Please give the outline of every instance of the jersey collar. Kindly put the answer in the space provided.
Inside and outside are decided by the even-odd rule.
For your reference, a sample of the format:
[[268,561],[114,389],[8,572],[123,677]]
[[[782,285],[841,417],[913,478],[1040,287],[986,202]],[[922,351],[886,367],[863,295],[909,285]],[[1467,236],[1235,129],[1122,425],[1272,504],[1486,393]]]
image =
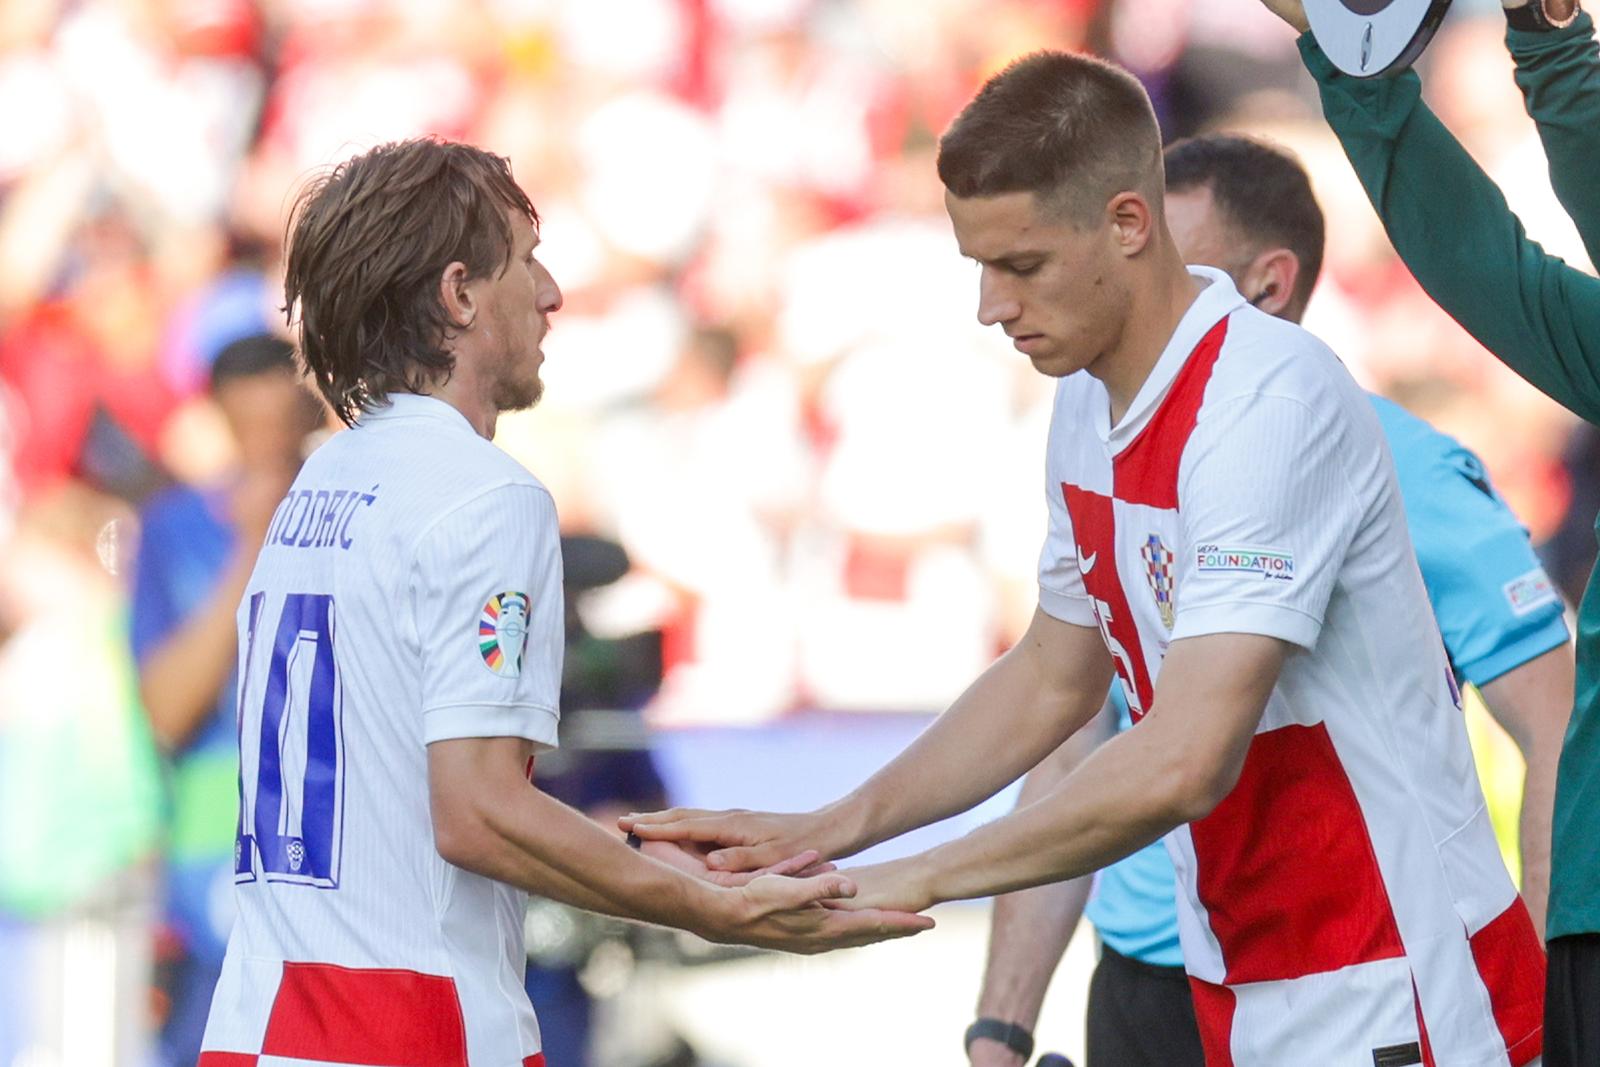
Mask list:
[[362,414],[356,425],[364,426],[402,419],[425,419],[452,424],[470,433],[476,433],[467,419],[460,411],[448,403],[435,397],[403,392],[389,393],[386,404]]
[[1216,323],[1247,303],[1226,273],[1207,266],[1190,265],[1187,269],[1191,275],[1209,283],[1189,307],[1120,422],[1114,427],[1110,425],[1109,402],[1097,405],[1095,413],[1096,429],[1102,441],[1114,453],[1134,439],[1164,399],[1172,383],[1199,343]]

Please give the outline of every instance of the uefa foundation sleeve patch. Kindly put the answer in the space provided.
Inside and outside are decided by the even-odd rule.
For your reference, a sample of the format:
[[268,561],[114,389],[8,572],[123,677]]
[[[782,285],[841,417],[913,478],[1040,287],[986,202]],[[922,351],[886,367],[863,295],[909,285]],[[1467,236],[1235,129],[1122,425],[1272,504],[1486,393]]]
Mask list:
[[1538,567],[1502,586],[1503,594],[1515,614],[1520,617],[1556,602],[1559,594],[1542,567]]
[[1267,580],[1293,581],[1295,574],[1295,563],[1293,554],[1273,549],[1212,544],[1202,544],[1196,548],[1196,573],[1201,574],[1255,574]]
[[525,592],[505,591],[491,596],[483,607],[478,624],[478,648],[483,661],[490,671],[502,677],[514,678],[519,676],[528,635],[529,597]]

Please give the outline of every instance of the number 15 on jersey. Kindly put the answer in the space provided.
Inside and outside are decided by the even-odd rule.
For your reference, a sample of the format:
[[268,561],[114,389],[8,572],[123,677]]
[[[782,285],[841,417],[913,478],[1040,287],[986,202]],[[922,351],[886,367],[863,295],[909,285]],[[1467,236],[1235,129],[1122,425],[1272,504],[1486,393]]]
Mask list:
[[235,851],[235,882],[266,880],[337,889],[340,866],[345,765],[342,725],[342,692],[335,655],[336,613],[331,594],[296,593],[285,596],[274,628],[262,626],[268,595],[260,591],[249,598],[246,648],[239,690],[240,802]]

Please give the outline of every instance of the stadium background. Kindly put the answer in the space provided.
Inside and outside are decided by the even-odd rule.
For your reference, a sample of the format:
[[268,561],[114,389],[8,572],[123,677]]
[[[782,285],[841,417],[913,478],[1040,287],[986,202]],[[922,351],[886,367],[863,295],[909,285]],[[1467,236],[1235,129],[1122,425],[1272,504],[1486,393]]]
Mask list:
[[[647,736],[675,800],[794,807],[838,795],[898,748],[1019,632],[1032,608],[1049,384],[974,317],[977,272],[954,253],[932,164],[937,135],[985,75],[1037,46],[1088,48],[1131,66],[1151,90],[1169,137],[1222,126],[1288,143],[1309,166],[1329,220],[1328,262],[1305,324],[1332,342],[1364,384],[1395,397],[1478,451],[1569,592],[1587,571],[1597,488],[1590,432],[1503,369],[1429,302],[1397,261],[1319,115],[1287,30],[1248,0],[9,0],[0,6],[0,867],[0,1067],[49,1067],[6,1013],[42,984],[66,982],[64,1025],[79,1036],[69,1067],[111,1064],[110,1005],[162,1010],[143,957],[120,952],[97,924],[107,894],[150,919],[151,959],[160,960],[154,861],[164,830],[160,760],[140,711],[127,640],[128,566],[138,539],[137,505],[168,478],[203,482],[227,463],[229,440],[203,389],[208,362],[228,340],[283,324],[273,305],[284,208],[306,173],[374,142],[432,132],[506,153],[544,218],[544,258],[567,295],[546,348],[546,398],[538,409],[501,420],[498,440],[553,488],[566,533],[619,541],[633,562],[626,578],[581,595],[582,624],[601,643],[643,633],[653,694],[587,720],[574,744],[628,748]],[[682,1033],[710,1065],[775,1067],[816,1061],[954,1063],[982,970],[983,906],[941,908],[941,929],[914,940],[821,959],[696,959],[693,946],[601,941],[584,974],[599,999],[600,1067],[644,1065],[660,1033]],[[1542,155],[1513,86],[1494,6],[1459,0],[1424,62],[1430,101],[1507,192],[1534,237],[1575,263],[1584,254],[1550,193]],[[1047,1005],[1040,1044],[1076,1053],[1091,945],[1079,939]],[[1476,709],[1472,721],[1502,825],[1514,828],[1519,769],[1507,743]],[[29,931],[65,920],[71,973],[30,969]]]

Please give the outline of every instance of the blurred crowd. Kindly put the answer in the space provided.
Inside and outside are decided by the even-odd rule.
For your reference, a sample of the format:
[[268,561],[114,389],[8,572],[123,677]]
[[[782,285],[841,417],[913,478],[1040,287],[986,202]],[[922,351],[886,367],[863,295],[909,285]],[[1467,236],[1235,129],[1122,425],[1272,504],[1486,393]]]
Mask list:
[[[1562,576],[1588,574],[1594,439],[1480,349],[1426,298],[1397,261],[1324,125],[1287,31],[1250,0],[8,0],[0,8],[0,731],[0,959],[18,930],[73,907],[100,917],[96,945],[136,971],[148,966],[139,893],[109,892],[173,833],[170,766],[186,742],[150,728],[127,623],[144,509],[175,485],[224,494],[233,515],[248,510],[239,443],[207,386],[216,356],[235,341],[285,331],[277,273],[286,207],[308,174],[370,144],[429,132],[505,153],[542,214],[543,256],[567,296],[546,349],[546,401],[500,422],[499,441],[551,486],[567,534],[620,542],[632,564],[625,577],[583,590],[574,606],[585,632],[605,639],[657,632],[661,683],[628,691],[656,724],[759,723],[797,708],[938,709],[1018,633],[1032,609],[1050,384],[975,317],[977,272],[954,251],[933,166],[937,135],[986,75],[1038,46],[1090,49],[1130,66],[1149,86],[1169,138],[1225,126],[1285,142],[1306,160],[1329,218],[1328,261],[1305,324],[1331,342],[1365,384],[1395,397],[1475,449]],[[1574,262],[1584,253],[1550,192],[1541,152],[1512,83],[1495,5],[1459,0],[1424,61],[1432,104],[1503,186],[1533,236]],[[83,1050],[70,1063],[112,1062],[121,1029],[66,1024]],[[0,1067],[17,1054],[0,1025]],[[57,930],[67,963],[75,926]]]

